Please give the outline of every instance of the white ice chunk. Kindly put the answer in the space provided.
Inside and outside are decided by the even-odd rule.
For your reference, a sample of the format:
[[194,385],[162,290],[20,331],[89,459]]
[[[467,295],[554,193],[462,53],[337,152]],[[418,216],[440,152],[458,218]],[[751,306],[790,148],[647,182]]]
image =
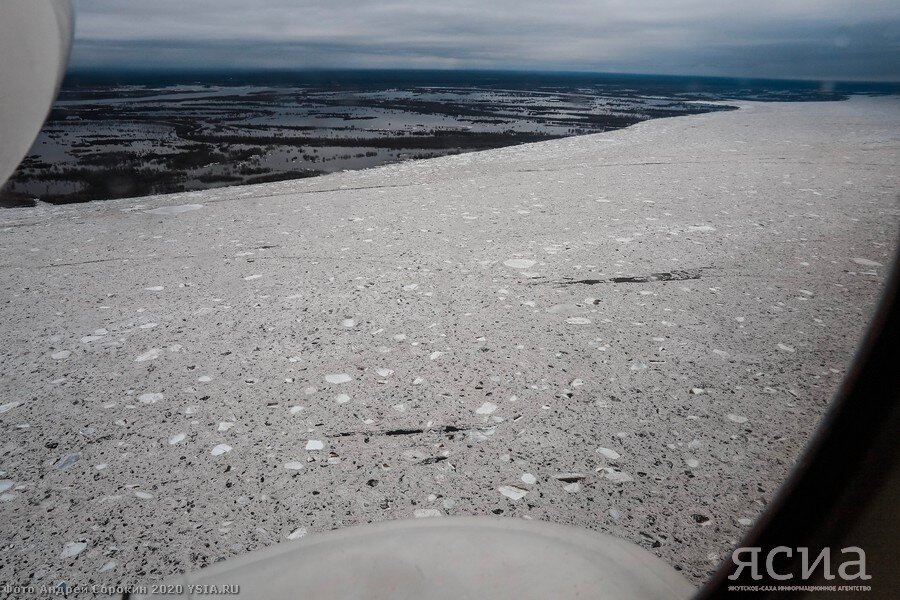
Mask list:
[[184,205],[165,206],[143,211],[147,214],[162,216],[176,216],[183,213],[194,211],[201,209],[205,205],[199,204],[186,204]]
[[883,266],[882,263],[873,260],[858,257],[850,259],[855,263],[862,266],[879,267]]
[[599,447],[596,452],[607,458],[611,460],[616,460],[620,458],[620,454],[617,452],[611,449],[603,447]]
[[328,374],[325,378],[328,383],[335,384],[339,384],[346,383],[352,381],[352,377],[345,373],[341,373],[337,374]]
[[530,268],[536,264],[536,261],[525,259],[514,259],[507,259],[503,264],[508,267],[512,268],[521,269],[525,269]]
[[232,449],[232,447],[226,444],[219,444],[210,451],[213,456],[219,456],[226,453],[230,452]]
[[493,413],[498,409],[497,405],[490,402],[484,402],[475,412],[479,415],[489,415]]
[[528,492],[527,490],[514,486],[510,485],[504,485],[506,486],[501,486],[497,489],[502,495],[514,501],[520,500],[526,496]]
[[64,546],[62,551],[59,556],[60,559],[67,559],[76,557],[87,548],[87,543],[83,542],[69,542]]
[[152,348],[135,358],[135,362],[143,362],[155,359],[159,357],[162,353],[162,350],[158,348]]

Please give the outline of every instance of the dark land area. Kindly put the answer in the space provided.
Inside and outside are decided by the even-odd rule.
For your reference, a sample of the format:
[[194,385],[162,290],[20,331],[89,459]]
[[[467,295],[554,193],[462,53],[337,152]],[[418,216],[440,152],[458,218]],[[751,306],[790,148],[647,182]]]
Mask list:
[[731,109],[720,101],[732,99],[783,101],[839,100],[856,93],[897,93],[891,84],[844,84],[704,78],[575,74],[416,71],[313,71],[286,73],[148,73],[70,72],[56,104],[30,153],[0,192],[0,206],[28,206],[40,201],[58,204],[178,192],[307,177],[326,173],[617,129],[649,119]]

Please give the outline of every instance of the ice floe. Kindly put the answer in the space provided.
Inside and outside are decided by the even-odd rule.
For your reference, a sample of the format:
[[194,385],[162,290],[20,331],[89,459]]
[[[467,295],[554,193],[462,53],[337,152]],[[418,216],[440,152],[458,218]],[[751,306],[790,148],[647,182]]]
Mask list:
[[884,265],[876,261],[864,258],[857,257],[850,260],[855,263],[862,266],[878,267],[882,267]]
[[6,413],[15,408],[21,405],[23,403],[16,401],[11,402],[0,405],[0,414]]
[[160,216],[176,216],[184,213],[199,210],[205,206],[201,204],[187,204],[183,205],[165,206],[143,211],[143,213]]
[[599,454],[611,460],[617,460],[621,457],[619,453],[611,449],[603,447],[600,447],[595,451]]
[[600,470],[603,472],[603,477],[615,483],[625,483],[634,481],[633,477],[628,473],[612,467],[605,467]]
[[213,456],[219,456],[225,454],[229,452],[234,448],[226,444],[219,444],[210,451]]
[[529,491],[516,486],[510,485],[499,486],[498,490],[502,495],[514,501],[520,500],[526,496]]
[[508,267],[518,269],[525,269],[533,267],[536,263],[536,261],[527,259],[514,259],[505,260],[503,264]]
[[341,384],[346,383],[352,381],[352,377],[345,373],[339,373],[335,374],[328,374],[325,378],[328,383],[333,384]]
[[490,402],[484,402],[480,407],[475,410],[476,414],[481,415],[490,415],[494,413],[498,409],[498,405]]
[[163,351],[158,348],[151,348],[145,352],[135,358],[135,362],[143,362],[155,359],[162,355]]
[[67,559],[76,557],[84,551],[87,547],[87,543],[83,542],[68,542],[63,548],[59,556],[60,559]]
[[98,571],[100,573],[108,572],[115,568],[119,564],[114,560],[107,560],[101,567]]
[[82,455],[80,452],[76,452],[67,455],[59,460],[53,467],[57,470],[64,470],[68,468],[73,465],[81,459]]

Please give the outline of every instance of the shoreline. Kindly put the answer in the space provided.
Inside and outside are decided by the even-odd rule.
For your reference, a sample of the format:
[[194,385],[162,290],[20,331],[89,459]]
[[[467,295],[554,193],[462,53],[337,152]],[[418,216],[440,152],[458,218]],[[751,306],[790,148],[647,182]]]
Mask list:
[[[236,192],[250,188],[268,189],[268,186],[273,186],[273,195],[281,195],[305,192],[281,191],[284,186],[298,185],[304,182],[369,172],[402,165],[415,164],[474,154],[478,155],[513,148],[528,147],[555,141],[594,136],[603,136],[633,128],[649,121],[675,119],[709,113],[697,113],[693,114],[653,118],[603,132],[579,134],[483,149],[465,150],[457,153],[425,158],[417,158],[385,163],[368,167],[331,172],[323,172],[312,176],[266,182],[240,184],[195,190],[118,198],[100,199],[56,204],[35,199],[36,204],[32,206],[18,206],[0,207],[0,217],[11,211],[41,209],[62,209],[99,204],[124,203],[133,203],[149,199],[182,198],[194,198],[207,193],[212,196],[221,193]],[[746,101],[738,100],[723,100],[721,101],[685,101],[685,103],[712,104],[739,110]],[[309,190],[309,193],[325,193],[329,191],[341,191],[341,187],[332,190],[322,189]],[[846,102],[849,98],[827,101],[830,102]],[[240,197],[257,197],[242,195]],[[0,228],[4,222],[0,220]],[[749,104],[756,104],[750,100]]]
[[[486,84],[469,87],[423,87],[409,81],[407,86],[374,88],[215,86],[185,94],[171,86],[148,90],[143,87],[65,89],[28,154],[0,195],[0,204],[31,206],[33,197],[54,204],[211,189],[227,186],[293,179],[424,158],[616,129],[643,120],[680,114],[724,110],[721,106],[685,102],[677,96],[658,98],[612,84],[584,88],[508,89]],[[793,89],[790,95],[806,99],[807,94]]]
[[[602,531],[637,543],[701,583],[770,500],[837,388],[876,303],[896,243],[899,98],[857,98],[819,103],[741,103],[741,110],[645,121],[619,130],[284,182],[0,212],[6,319],[0,330],[0,429],[8,441],[0,453],[0,479],[10,482],[0,506],[8,540],[0,555],[0,579],[13,583],[144,583],[313,532],[390,519],[480,514],[547,520]],[[85,545],[75,557],[57,559],[69,543]]]
[[[462,156],[487,154],[514,148],[524,148],[571,139],[601,137],[630,130],[649,122],[695,117],[712,113],[693,114],[654,118],[604,132],[573,135],[494,148],[480,149],[426,158],[419,158],[387,163],[364,168],[322,173],[313,176],[267,182],[242,184],[197,190],[56,204],[38,200],[35,206],[0,207],[0,228],[4,223],[1,216],[18,211],[66,209],[118,203],[133,204],[151,200],[176,199],[191,199],[206,194],[212,197],[221,196],[220,200],[258,197],[254,195],[247,195],[242,192],[236,196],[230,193],[249,189],[272,190],[271,195],[288,195],[292,193],[305,193],[305,191],[294,191],[290,188],[307,183],[313,183],[323,180],[373,172],[388,168],[412,164],[424,163]],[[898,99],[898,95],[851,94],[842,99],[823,101],[797,101],[783,102],[744,100],[738,99],[685,101],[685,103],[694,103],[718,105],[738,111],[756,106],[805,104],[810,105],[846,104],[854,99]],[[321,193],[342,191],[340,187],[332,189],[311,189],[307,193]]]

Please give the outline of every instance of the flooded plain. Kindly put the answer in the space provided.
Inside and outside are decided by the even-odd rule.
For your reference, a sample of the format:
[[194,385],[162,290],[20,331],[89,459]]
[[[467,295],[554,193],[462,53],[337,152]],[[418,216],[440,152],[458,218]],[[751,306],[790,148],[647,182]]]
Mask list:
[[741,81],[627,76],[438,72],[327,72],[300,74],[258,74],[243,76],[86,76],[70,75],[36,143],[9,183],[0,192],[0,206],[34,205],[35,200],[57,204],[187,191],[300,178],[379,165],[619,129],[645,120],[729,109],[726,99],[789,100],[841,99],[847,91],[821,90],[814,84],[787,82],[748,85]]

